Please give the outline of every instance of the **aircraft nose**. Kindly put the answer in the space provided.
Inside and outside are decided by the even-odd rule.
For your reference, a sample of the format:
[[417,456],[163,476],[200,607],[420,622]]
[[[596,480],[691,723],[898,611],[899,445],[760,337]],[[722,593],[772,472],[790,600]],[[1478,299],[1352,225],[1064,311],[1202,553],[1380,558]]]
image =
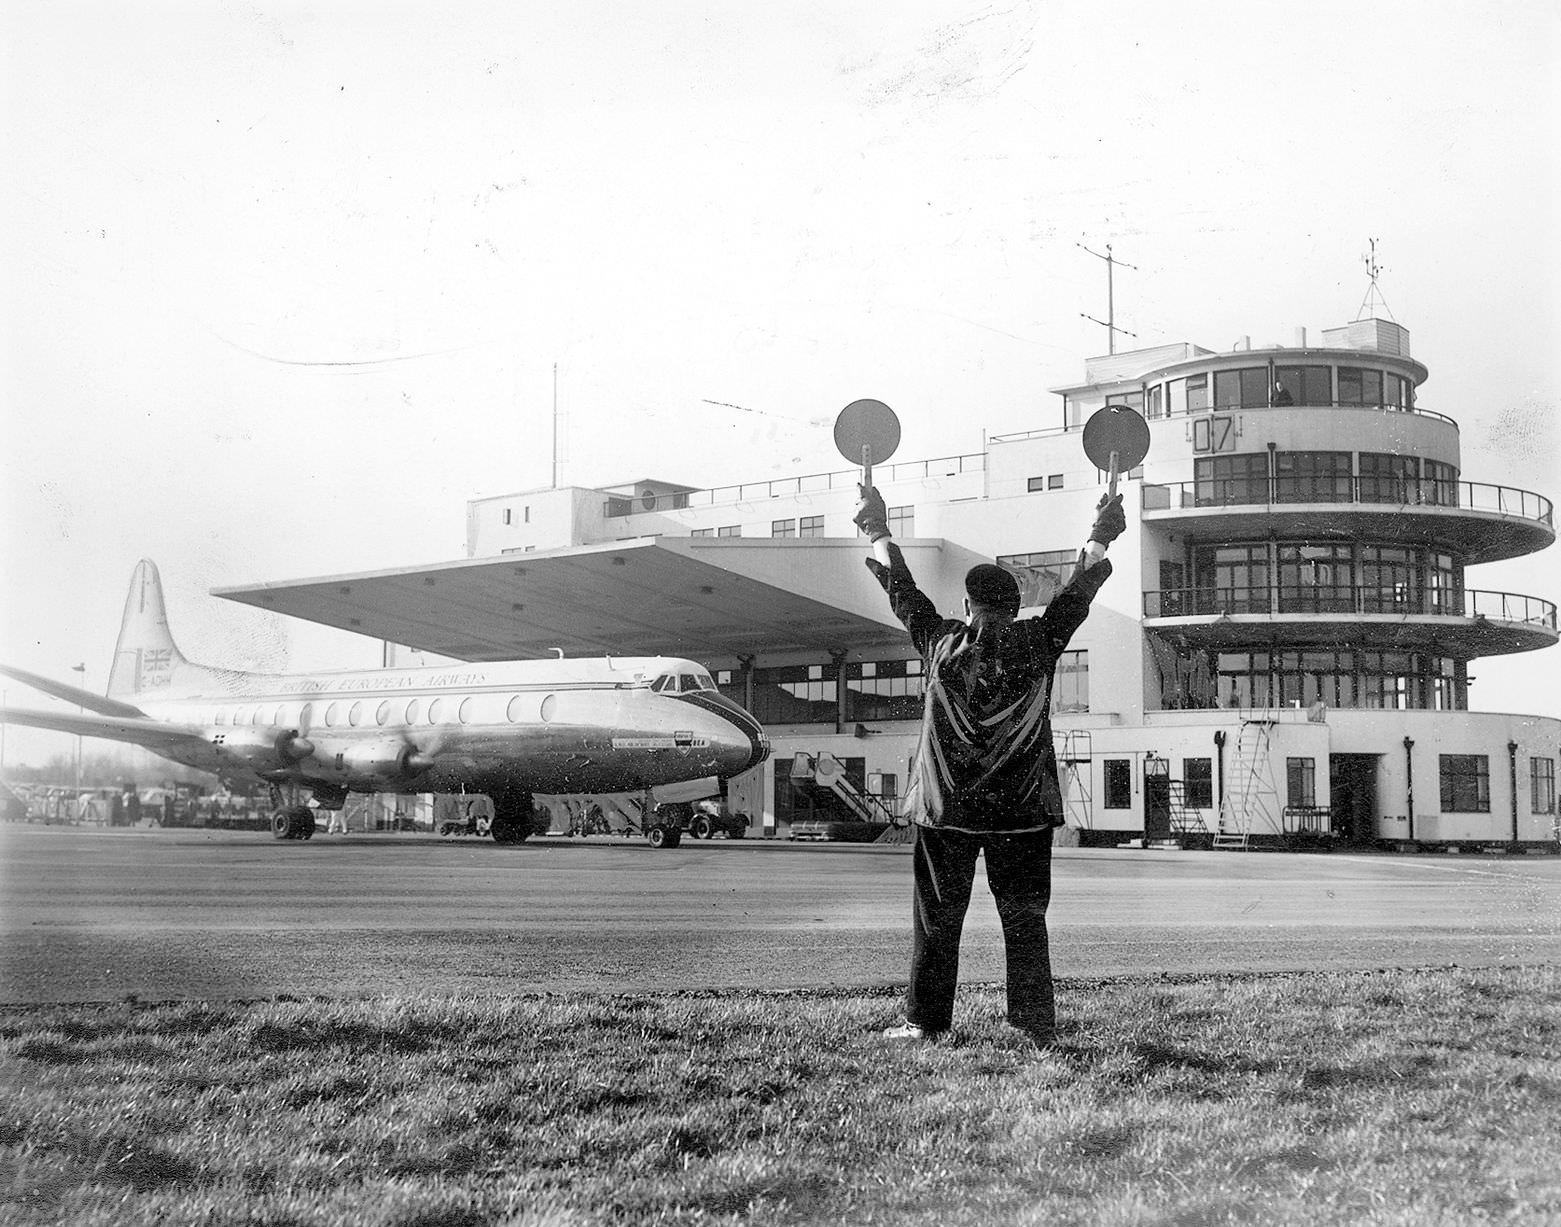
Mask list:
[[731,748],[741,752],[744,742],[747,748],[746,761],[719,770],[720,778],[729,778],[764,762],[770,753],[770,741],[764,729],[756,719],[738,704],[724,695],[705,691],[675,697],[709,713],[717,715],[741,736]]
[[754,750],[745,770],[758,765],[767,759],[771,751],[770,741],[766,732],[754,721],[755,725],[758,729],[757,736],[754,740]]
[[739,705],[723,696],[719,696],[722,714],[745,736],[749,744],[750,752],[747,761],[732,774],[738,774],[764,762],[770,754],[770,743],[767,733],[756,719]]

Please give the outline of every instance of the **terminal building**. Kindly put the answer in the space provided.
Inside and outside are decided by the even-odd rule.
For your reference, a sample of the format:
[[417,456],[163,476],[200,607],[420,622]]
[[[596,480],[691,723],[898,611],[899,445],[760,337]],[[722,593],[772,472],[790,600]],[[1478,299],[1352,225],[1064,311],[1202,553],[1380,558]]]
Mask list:
[[[1540,552],[1556,539],[1551,500],[1537,493],[1465,478],[1457,421],[1419,404],[1428,368],[1410,355],[1409,332],[1392,321],[1364,319],[1290,342],[1217,352],[1185,342],[1088,359],[1081,383],[1062,388],[1055,427],[988,438],[980,453],[879,464],[873,474],[917,582],[948,615],[957,617],[966,569],[993,558],[1019,575],[1029,616],[1068,578],[1106,482],[1081,449],[1083,423],[1105,404],[1129,405],[1147,419],[1152,443],[1146,462],[1123,477],[1129,529],[1109,550],[1114,569],[1057,673],[1051,701],[1071,839],[1095,847],[1173,841],[1194,846],[1331,843],[1392,847],[1554,846],[1561,719],[1470,711],[1470,665],[1482,657],[1554,648],[1559,630],[1552,599],[1480,588],[1478,565]],[[772,758],[730,785],[733,808],[752,816],[752,834],[784,837],[823,818],[884,821],[907,781],[922,701],[921,665],[863,561],[868,551],[853,526],[858,469],[703,489],[652,477],[604,488],[559,487],[475,499],[467,505],[466,558],[432,566],[226,590],[223,596],[459,660],[660,653],[696,659],[769,730]]]

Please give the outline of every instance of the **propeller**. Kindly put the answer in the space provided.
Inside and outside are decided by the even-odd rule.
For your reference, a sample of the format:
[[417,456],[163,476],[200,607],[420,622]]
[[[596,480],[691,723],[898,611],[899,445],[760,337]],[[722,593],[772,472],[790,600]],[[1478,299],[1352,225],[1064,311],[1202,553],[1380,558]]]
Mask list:
[[424,734],[421,742],[414,738],[412,729],[402,729],[400,735],[402,749],[397,758],[397,774],[410,778],[422,774],[434,766],[446,739],[441,726],[437,725],[420,731]]
[[275,751],[283,763],[290,764],[301,761],[314,753],[315,749],[314,743],[301,735],[298,729],[287,729],[278,733],[274,742]]

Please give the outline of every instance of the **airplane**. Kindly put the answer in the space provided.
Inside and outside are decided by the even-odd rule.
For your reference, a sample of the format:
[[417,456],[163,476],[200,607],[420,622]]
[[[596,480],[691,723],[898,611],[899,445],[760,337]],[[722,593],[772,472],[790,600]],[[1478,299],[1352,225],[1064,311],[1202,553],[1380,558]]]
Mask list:
[[718,691],[708,671],[693,661],[667,657],[582,658],[465,663],[443,666],[300,674],[269,674],[206,666],[186,660],[170,634],[159,572],[144,558],[134,569],[105,697],[3,664],[0,673],[86,710],[77,712],[0,707],[0,722],[127,742],[235,783],[270,786],[273,835],[279,839],[309,839],[315,824],[305,793],[323,810],[341,809],[350,793],[480,793],[493,800],[492,838],[500,844],[519,843],[538,830],[533,794],[630,793],[712,777],[725,780],[765,761],[770,744],[759,722]]

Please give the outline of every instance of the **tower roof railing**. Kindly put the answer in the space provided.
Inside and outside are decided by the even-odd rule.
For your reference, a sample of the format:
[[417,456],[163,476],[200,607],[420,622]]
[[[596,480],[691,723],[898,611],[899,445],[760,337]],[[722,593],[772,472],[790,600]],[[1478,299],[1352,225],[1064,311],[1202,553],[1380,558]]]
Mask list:
[[[848,469],[660,495],[639,497],[626,495],[608,497],[606,513],[610,518],[641,513],[730,504],[800,494],[845,490],[855,492],[862,470],[858,467]],[[875,464],[874,469],[875,484],[889,485],[896,482],[983,472],[986,466],[986,454],[982,452],[953,455],[926,460]]]
[[[1349,402],[1309,402],[1302,404],[1276,405],[1261,403],[1208,406],[1187,412],[1163,413],[1146,419],[1151,423],[1173,419],[1194,418],[1219,413],[1242,412],[1259,412],[1274,409],[1304,412],[1311,409],[1335,409],[1356,410],[1379,413],[1405,413],[1447,423],[1457,429],[1456,420],[1444,414],[1415,406],[1387,404],[1365,404]],[[1002,444],[1061,435],[1082,430],[1082,425],[1070,425],[990,436],[989,443]]]

